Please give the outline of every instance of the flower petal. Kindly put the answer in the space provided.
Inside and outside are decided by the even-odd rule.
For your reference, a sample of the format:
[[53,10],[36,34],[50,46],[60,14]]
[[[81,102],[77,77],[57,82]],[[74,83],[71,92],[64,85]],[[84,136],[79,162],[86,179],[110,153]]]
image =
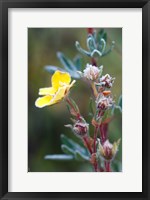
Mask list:
[[64,82],[65,86],[67,84],[68,85],[70,83],[71,79],[71,77],[69,73],[58,71],[57,71],[53,74],[52,79],[52,87],[56,89],[57,91],[59,87],[63,85]]
[[73,80],[71,84],[66,87],[66,95],[68,93],[70,89],[74,84],[76,81],[77,80]]
[[52,98],[52,96],[48,95],[47,96],[41,97],[40,97],[36,100],[35,105],[40,108],[42,108],[46,106],[50,105],[50,102]]
[[59,88],[55,95],[52,99],[50,103],[50,104],[54,104],[62,100],[64,97],[68,86],[62,86],[64,87],[59,87]]
[[47,87],[49,88],[40,88],[39,91],[39,95],[54,95],[56,91],[56,89],[52,87]]

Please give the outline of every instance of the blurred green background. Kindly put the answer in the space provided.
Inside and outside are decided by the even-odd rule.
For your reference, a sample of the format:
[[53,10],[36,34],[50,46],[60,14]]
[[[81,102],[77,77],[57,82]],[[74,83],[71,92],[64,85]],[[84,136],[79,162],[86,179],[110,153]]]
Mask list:
[[[90,58],[82,55],[76,50],[75,41],[79,41],[81,45],[84,49],[87,49],[86,45],[87,29],[85,28],[28,28],[28,172],[77,172],[92,171],[91,166],[87,163],[72,161],[56,161],[44,160],[44,156],[48,154],[62,154],[60,136],[61,132],[62,133],[75,140],[81,142],[73,134],[70,130],[63,125],[71,123],[69,114],[64,101],[56,105],[47,107],[40,109],[35,106],[35,100],[39,97],[38,92],[39,88],[47,87],[51,86],[51,75],[43,69],[45,65],[50,65],[62,67],[56,55],[58,51],[62,52],[72,60],[79,53],[82,57],[82,66],[85,67],[86,63],[90,63]],[[122,28],[105,28],[108,39],[107,46],[111,46],[111,41],[115,40],[115,47],[111,53],[103,57],[98,59],[98,65],[104,65],[103,76],[107,73],[116,78],[112,91],[114,98],[117,102],[119,97],[122,92]],[[81,113],[90,124],[88,113],[90,91],[86,84],[79,80],[77,80],[76,85],[71,90],[71,96],[79,106]],[[122,126],[121,115],[119,115],[109,124],[109,137],[111,142],[120,138],[122,138]],[[118,167],[115,170],[120,171],[120,167],[122,160],[122,145],[120,145],[118,153],[114,162],[114,167]],[[91,131],[92,133],[92,126]]]

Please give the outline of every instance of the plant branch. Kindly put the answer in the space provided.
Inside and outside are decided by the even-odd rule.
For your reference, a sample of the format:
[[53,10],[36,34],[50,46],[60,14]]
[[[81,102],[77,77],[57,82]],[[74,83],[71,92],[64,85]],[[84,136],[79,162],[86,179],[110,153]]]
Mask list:
[[105,161],[105,171],[107,172],[111,172],[111,162],[109,161]]
[[91,82],[91,87],[93,91],[94,97],[96,98],[98,96],[98,92],[96,87],[94,83],[95,82]]
[[78,120],[82,119],[81,118],[81,115],[80,114],[76,109],[68,97],[66,97],[66,101],[72,109]]

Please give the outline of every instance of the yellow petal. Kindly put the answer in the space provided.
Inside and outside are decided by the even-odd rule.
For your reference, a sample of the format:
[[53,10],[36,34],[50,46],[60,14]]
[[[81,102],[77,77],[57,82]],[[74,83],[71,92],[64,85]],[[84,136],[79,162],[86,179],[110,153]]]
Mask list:
[[60,101],[64,98],[66,92],[67,86],[62,86],[64,87],[59,87],[58,91],[56,93],[52,99],[50,103],[50,104],[54,104]]
[[66,87],[66,95],[68,93],[70,89],[74,84],[76,81],[77,80],[73,80],[71,84]]
[[52,98],[52,96],[48,95],[47,96],[41,97],[40,97],[36,100],[35,105],[40,108],[50,105],[50,102]]
[[54,95],[56,91],[56,89],[52,87],[47,87],[49,88],[40,88],[39,91],[39,95]]
[[63,85],[61,84],[67,84],[68,86],[71,80],[70,74],[65,72],[57,71],[53,74],[52,79],[52,87],[56,89],[57,91],[59,87]]

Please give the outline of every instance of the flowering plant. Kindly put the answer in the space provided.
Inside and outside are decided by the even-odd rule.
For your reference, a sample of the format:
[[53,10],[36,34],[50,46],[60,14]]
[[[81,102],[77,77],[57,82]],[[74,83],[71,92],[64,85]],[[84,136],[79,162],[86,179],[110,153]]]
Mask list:
[[[115,157],[119,149],[121,139],[120,138],[112,143],[109,140],[108,127],[110,123],[113,119],[116,111],[122,112],[122,98],[121,94],[117,105],[115,102],[111,89],[115,81],[115,78],[108,74],[103,74],[103,70],[104,66],[97,66],[97,60],[103,56],[107,56],[111,52],[114,47],[114,41],[112,41],[111,47],[106,51],[107,42],[107,34],[103,29],[96,33],[95,29],[89,27],[88,32],[87,41],[87,45],[88,51],[81,48],[80,44],[76,40],[75,45],[78,51],[84,55],[90,57],[91,63],[87,63],[83,71],[81,68],[81,58],[77,57],[72,61],[66,57],[63,53],[57,53],[57,55],[62,64],[63,64],[64,68],[60,68],[55,66],[46,66],[45,68],[48,72],[53,73],[51,80],[51,86],[49,87],[39,89],[39,95],[42,95],[35,102],[36,107],[41,108],[59,103],[61,101],[65,101],[71,116],[72,124],[65,125],[66,128],[70,128],[71,132],[81,140],[82,144],[81,145],[64,135],[61,135],[62,144],[61,147],[64,154],[58,155],[49,155],[45,156],[45,159],[56,160],[74,160],[88,162],[93,166],[93,171],[98,172],[109,172],[113,171],[111,164],[115,159]],[[80,79],[87,83],[92,92],[91,95],[91,100],[90,111],[92,118],[88,123],[82,115],[78,106],[71,96],[72,88],[75,87],[76,80],[71,80],[71,78],[76,79]],[[90,126],[93,126],[94,130],[94,133],[91,133]]]

